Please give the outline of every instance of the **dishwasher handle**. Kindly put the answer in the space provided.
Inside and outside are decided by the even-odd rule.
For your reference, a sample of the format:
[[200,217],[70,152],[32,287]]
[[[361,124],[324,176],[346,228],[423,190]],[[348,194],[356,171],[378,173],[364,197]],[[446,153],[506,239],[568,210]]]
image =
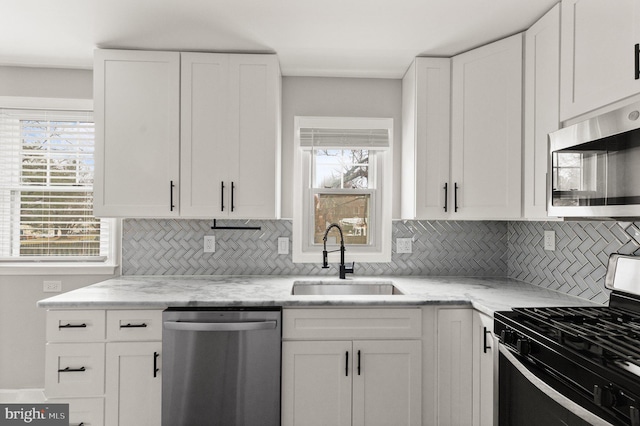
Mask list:
[[197,322],[175,321],[164,321],[164,329],[183,331],[217,331],[224,332],[243,331],[266,330],[275,329],[277,325],[277,321],[265,321],[243,322]]

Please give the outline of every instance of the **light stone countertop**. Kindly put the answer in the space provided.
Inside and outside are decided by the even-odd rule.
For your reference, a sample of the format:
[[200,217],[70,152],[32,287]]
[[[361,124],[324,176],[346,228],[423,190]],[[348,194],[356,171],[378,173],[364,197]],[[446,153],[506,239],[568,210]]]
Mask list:
[[[507,310],[513,307],[529,307],[595,305],[593,302],[507,278],[437,277],[403,276],[357,277],[339,281],[337,277],[291,276],[126,276],[108,280],[39,301],[37,306],[49,309],[163,309],[167,307],[254,307],[259,306],[314,307],[450,305],[469,305],[491,317],[494,311]],[[320,296],[290,295],[294,281],[312,281],[316,280],[338,282],[378,282],[385,283],[391,281],[404,295],[374,295]]]

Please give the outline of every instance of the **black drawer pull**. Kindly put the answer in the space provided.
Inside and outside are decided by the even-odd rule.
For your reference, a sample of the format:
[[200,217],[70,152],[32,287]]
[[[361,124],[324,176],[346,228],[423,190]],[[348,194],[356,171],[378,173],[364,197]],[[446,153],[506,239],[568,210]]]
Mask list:
[[146,328],[147,326],[147,324],[146,323],[136,324],[126,323],[128,324],[122,324],[121,323],[120,328]]
[[492,347],[488,345],[488,342],[487,335],[491,335],[491,331],[484,327],[483,349],[484,353],[486,353],[488,352],[486,351]]
[[458,212],[459,207],[458,206],[458,191],[459,187],[456,181],[454,184],[454,212]]
[[58,371],[59,373],[64,372],[82,372],[86,371],[85,367],[84,366],[77,369],[73,369],[69,367],[67,367],[63,369],[59,369]]
[[361,352],[359,349],[357,353],[358,357],[357,372],[358,375],[361,375]]
[[224,182],[223,180],[221,183],[221,211],[224,211],[225,206],[224,205],[224,191],[225,187]]
[[74,328],[86,328],[87,326],[87,324],[86,323],[78,324],[74,324],[66,323],[68,324],[60,325],[59,324],[59,329]]
[[345,356],[345,376],[349,376],[348,375],[349,368],[348,367],[349,353],[350,352],[346,351]]
[[170,211],[173,211],[175,207],[174,202],[174,189],[175,185],[173,181],[170,181]]
[[231,212],[233,212],[235,208],[234,202],[234,198],[235,186],[234,182],[231,182]]
[[448,183],[445,183],[443,188],[444,190],[444,212],[448,212]]
[[158,352],[154,352],[154,364],[153,369],[154,367],[153,376],[155,379],[159,370],[159,369],[157,365],[157,361],[160,354]]

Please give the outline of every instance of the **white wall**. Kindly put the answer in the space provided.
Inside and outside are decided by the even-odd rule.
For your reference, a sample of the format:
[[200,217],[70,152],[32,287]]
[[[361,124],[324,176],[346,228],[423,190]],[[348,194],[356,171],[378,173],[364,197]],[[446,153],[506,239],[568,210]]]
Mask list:
[[53,98],[92,99],[92,71],[76,69],[42,68],[0,66],[0,96],[34,97]]
[[[37,301],[56,294],[42,292],[43,280],[58,280],[62,282],[63,291],[68,291],[111,278],[111,276],[37,276],[33,275],[7,276],[0,276],[0,389],[40,388],[44,387],[45,319],[45,310],[36,307]],[[58,98],[92,99],[92,72],[87,70],[76,70],[45,68],[0,67],[0,96]]]
[[382,117],[394,119],[394,145],[393,154],[394,158],[393,177],[393,218],[400,218],[401,116],[401,103],[402,93],[401,80],[384,79],[295,77],[284,77],[282,88],[282,218],[292,219],[293,200],[292,202],[293,148],[294,116]]

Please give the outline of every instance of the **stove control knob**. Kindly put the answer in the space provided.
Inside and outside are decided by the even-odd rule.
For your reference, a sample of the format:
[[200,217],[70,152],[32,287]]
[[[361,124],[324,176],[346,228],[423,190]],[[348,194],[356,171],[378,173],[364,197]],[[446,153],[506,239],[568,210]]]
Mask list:
[[516,343],[516,347],[519,354],[525,356],[531,353],[531,344],[529,340],[525,338],[518,338]]
[[506,329],[501,331],[500,336],[500,342],[504,344],[514,344],[517,338],[517,334],[514,331]]
[[593,398],[595,403],[599,406],[608,408],[616,406],[616,396],[614,390],[609,386],[604,386],[594,385],[593,394]]

